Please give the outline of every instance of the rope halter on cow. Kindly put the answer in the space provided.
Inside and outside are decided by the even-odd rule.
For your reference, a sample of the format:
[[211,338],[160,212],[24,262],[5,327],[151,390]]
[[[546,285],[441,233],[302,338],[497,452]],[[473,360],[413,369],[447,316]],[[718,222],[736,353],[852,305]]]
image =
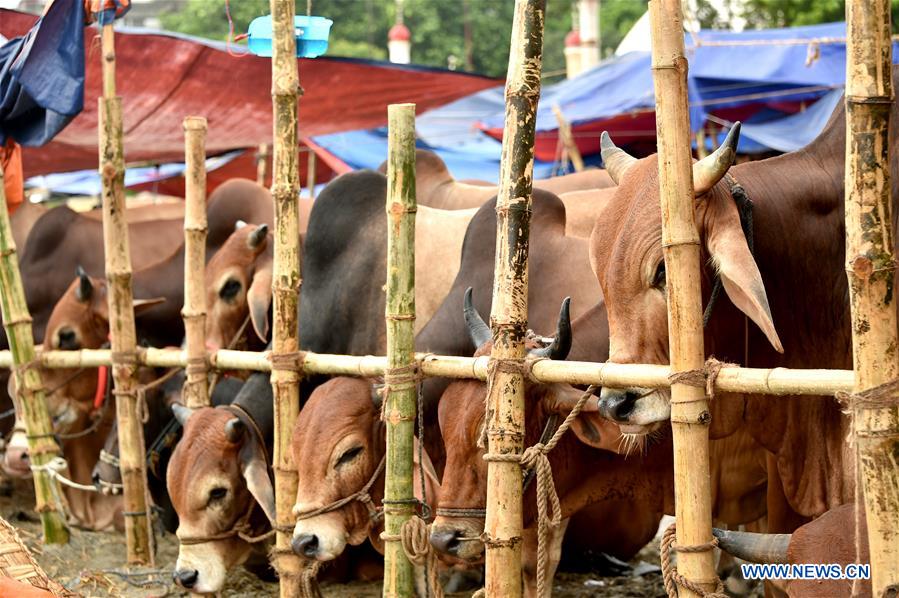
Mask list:
[[713,580],[717,587],[713,592],[709,592],[701,586],[679,574],[676,568],[671,562],[671,550],[684,553],[691,553],[706,552],[714,549],[718,544],[718,540],[713,536],[710,542],[697,545],[688,545],[680,546],[676,544],[676,524],[672,523],[664,532],[660,547],[660,556],[664,585],[668,598],[678,598],[677,585],[689,590],[704,598],[727,598],[723,583],[717,577]]
[[371,522],[377,522],[382,516],[382,510],[376,506],[369,492],[379,476],[383,473],[386,463],[386,453],[385,453],[369,480],[357,491],[343,498],[334,501],[324,506],[311,510],[294,514],[297,521],[312,518],[320,515],[338,510],[355,501],[362,503],[367,508],[369,516]]

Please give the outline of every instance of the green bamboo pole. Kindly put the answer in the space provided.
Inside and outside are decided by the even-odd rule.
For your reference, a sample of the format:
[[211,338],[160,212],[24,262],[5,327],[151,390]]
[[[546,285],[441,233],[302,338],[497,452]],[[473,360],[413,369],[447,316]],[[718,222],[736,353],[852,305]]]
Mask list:
[[414,593],[414,569],[404,553],[399,536],[403,525],[414,513],[413,463],[414,425],[416,414],[416,395],[414,345],[415,294],[414,283],[415,259],[414,255],[416,198],[415,179],[415,104],[398,104],[388,106],[388,122],[389,126],[386,211],[388,219],[388,242],[386,300],[386,312],[388,369],[385,377],[386,401],[385,418],[387,425],[386,450],[385,515],[385,568],[383,592],[384,597],[411,597]]
[[[499,190],[496,206],[497,218],[496,252],[491,321],[494,342],[491,357],[498,366],[492,369],[489,381],[487,432],[489,453],[501,455],[519,454],[523,451],[524,421],[524,382],[522,373],[513,367],[500,367],[519,363],[525,356],[525,339],[527,327],[528,257],[536,111],[540,90],[545,0],[516,0],[506,87],[506,106]],[[518,462],[490,461],[488,465],[486,532],[486,596],[512,598],[522,595],[521,560],[522,516],[522,472]]]
[[188,362],[184,392],[186,405],[192,409],[209,405],[205,337],[206,317],[207,313],[205,279],[205,251],[207,232],[206,197],[205,142],[207,127],[206,119],[202,117],[186,117],[183,122],[185,138],[186,185],[184,226],[185,238],[184,285],[184,304],[182,311],[184,322]]
[[123,133],[121,98],[115,95],[115,54],[113,25],[103,26],[101,36],[104,86],[104,97],[99,99],[100,135],[100,172],[102,185],[104,242],[111,342],[116,399],[125,518],[127,562],[133,564],[154,564],[153,533],[149,511],[142,419],[135,390],[137,365],[132,286],[132,275],[127,227],[125,215]]
[[[890,0],[852,0],[847,2],[846,155],[846,254],[852,316],[853,350],[856,378],[855,392],[861,392],[899,378],[899,361],[894,283],[896,266],[893,251],[890,137],[889,130],[893,98]],[[853,428],[858,470],[856,483],[863,492],[864,500],[857,495],[856,507],[865,504],[872,579],[872,595],[877,596],[895,595],[899,590],[899,486],[897,468],[899,452],[899,410],[892,390],[892,406],[885,402],[863,406],[856,400],[854,407]]]
[[[652,41],[652,64],[656,103],[658,161],[662,222],[662,243],[667,275],[667,299],[671,371],[678,372],[702,369],[705,361],[702,321],[699,236],[694,221],[694,195],[692,173],[691,139],[687,99],[687,61],[685,57],[680,0],[651,0],[649,6]],[[697,546],[712,542],[708,426],[708,401],[703,388],[678,383],[671,386],[671,418],[674,453],[676,538],[678,546]],[[713,591],[718,582],[714,566],[714,554],[710,544],[706,551],[679,552],[677,565],[680,573],[689,580]],[[694,596],[693,591],[679,587],[680,596]]]
[[292,526],[295,522],[292,513],[297,491],[297,474],[291,458],[290,441],[293,427],[298,413],[300,372],[287,365],[299,350],[298,320],[297,314],[300,273],[298,196],[299,190],[298,172],[297,115],[299,83],[294,32],[295,5],[293,0],[270,0],[273,25],[272,89],[274,138],[272,178],[272,193],[275,211],[274,217],[273,334],[271,379],[274,392],[274,456],[276,515],[276,530],[275,567],[280,577],[280,595],[284,598],[300,596],[301,559],[290,548]]
[[[34,362],[36,356],[29,314],[16,255],[16,249],[6,205],[3,170],[0,166],[0,259],[0,308],[12,356],[12,367],[21,368],[16,380],[18,416],[25,421],[30,460],[36,466],[45,465],[59,454],[59,449],[52,437],[53,428],[45,403],[45,396],[40,374],[35,368],[25,366]],[[33,476],[36,498],[36,510],[41,518],[44,542],[50,544],[63,544],[69,541],[69,532],[66,526],[63,513],[59,512],[53,497],[62,495],[57,481],[45,471],[35,471]]]

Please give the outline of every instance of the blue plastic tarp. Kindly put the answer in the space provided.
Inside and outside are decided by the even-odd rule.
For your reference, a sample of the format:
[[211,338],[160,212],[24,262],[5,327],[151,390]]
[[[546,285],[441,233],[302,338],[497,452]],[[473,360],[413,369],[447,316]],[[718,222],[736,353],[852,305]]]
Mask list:
[[0,48],[0,144],[4,143],[10,136],[23,146],[40,146],[46,144],[74,118],[83,108],[84,68],[84,11],[82,0],[56,0],[45,14],[26,35],[9,41]]

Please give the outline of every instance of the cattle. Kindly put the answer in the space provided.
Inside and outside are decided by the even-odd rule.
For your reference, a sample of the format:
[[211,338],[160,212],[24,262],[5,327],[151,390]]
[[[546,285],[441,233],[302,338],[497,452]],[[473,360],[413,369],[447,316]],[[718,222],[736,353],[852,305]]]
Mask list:
[[[291,448],[298,475],[298,489],[293,513],[299,518],[293,531],[292,546],[295,553],[307,559],[330,561],[342,554],[347,545],[359,545],[367,539],[383,554],[383,543],[379,535],[383,528],[383,519],[379,508],[374,507],[383,499],[386,425],[380,418],[380,396],[376,395],[371,380],[337,377],[316,388],[297,418],[291,441]],[[438,498],[439,480],[426,452],[419,461],[418,451],[413,452],[415,463],[413,487],[417,498],[436,505]],[[327,507],[365,487],[374,478],[369,493],[372,503],[354,501],[328,512]],[[324,508],[326,512],[308,517],[303,515]],[[424,493],[420,471],[424,473]]]
[[[703,299],[708,301],[715,273],[720,276],[726,296],[716,304],[705,332],[706,353],[749,367],[828,368],[852,368],[850,320],[844,249],[844,185],[845,115],[841,103],[818,138],[801,150],[770,159],[731,166],[740,128],[734,127],[720,149],[692,167],[696,198],[694,216],[700,239],[703,268]],[[620,183],[591,237],[591,261],[606,298],[610,331],[610,361],[621,363],[668,363],[665,272],[662,257],[657,156],[635,160],[603,137],[603,154],[610,174]],[[711,438],[725,437],[742,425],[769,454],[768,531],[785,532],[854,498],[851,449],[846,446],[847,421],[833,398],[784,396],[776,400],[763,396],[720,393],[711,404]],[[605,389],[600,402],[601,412],[631,433],[646,433],[663,424],[670,415],[669,391],[644,392],[641,388]],[[743,187],[753,203],[754,252],[750,252],[732,193],[733,180]],[[894,180],[893,197],[899,196]]]
[[[214,593],[222,590],[228,570],[252,560],[265,561],[264,547],[246,542],[237,534],[258,535],[269,530],[275,515],[273,487],[269,476],[274,425],[272,404],[273,396],[268,374],[257,373],[250,376],[230,405],[219,407],[207,407],[191,410],[176,404],[172,408],[184,428],[183,436],[172,454],[167,472],[167,488],[179,520],[177,534],[180,544],[173,577],[177,585],[196,593]],[[263,550],[254,552],[256,546]]]
[[[441,209],[455,209],[478,208],[497,193],[497,187],[480,183],[463,183],[455,180],[440,157],[431,151],[420,149],[416,149],[416,187],[418,204]],[[558,195],[576,191],[596,190],[612,187],[614,183],[605,170],[589,169],[578,173],[534,181],[534,187]],[[386,160],[378,169],[382,174],[386,174]]]

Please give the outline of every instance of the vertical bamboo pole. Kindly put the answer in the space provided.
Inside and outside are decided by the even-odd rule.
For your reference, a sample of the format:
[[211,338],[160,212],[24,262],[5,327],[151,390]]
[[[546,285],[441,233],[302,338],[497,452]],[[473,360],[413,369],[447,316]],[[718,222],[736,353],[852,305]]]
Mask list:
[[103,87],[105,96],[99,99],[100,135],[100,172],[102,184],[104,245],[115,388],[124,502],[127,555],[127,563],[153,565],[152,529],[148,508],[143,430],[136,392],[136,337],[134,321],[131,268],[127,225],[125,215],[123,135],[121,99],[115,95],[115,51],[112,24],[102,27]]
[[[675,373],[703,369],[704,355],[701,299],[699,238],[694,219],[691,142],[687,101],[687,62],[684,52],[681,5],[679,0],[649,0],[652,39],[652,64],[655,92],[662,223],[662,243],[666,268],[671,371]],[[673,431],[677,544],[681,546],[696,546],[712,541],[708,432],[708,402],[703,388],[677,383],[671,387],[671,419]],[[714,591],[717,583],[713,559],[713,550],[700,552],[681,552],[678,556],[678,570],[686,578]],[[693,596],[692,592],[681,587],[681,596]]]
[[316,168],[317,154],[310,148],[307,158],[307,185],[309,192],[309,197],[314,200],[315,196],[316,174]]
[[[494,343],[491,358],[494,364],[489,379],[487,433],[489,453],[501,455],[520,454],[523,449],[524,421],[524,381],[520,370],[502,365],[520,364],[525,355],[524,343],[527,327],[528,255],[531,195],[532,191],[536,109],[539,100],[545,0],[516,0],[506,87],[506,106],[500,179],[496,208],[497,220],[495,271],[491,317]],[[518,462],[490,461],[488,465],[487,509],[485,524],[486,540],[486,596],[503,598],[521,596],[522,473]]]
[[297,475],[291,459],[290,440],[299,405],[299,371],[287,365],[293,355],[295,363],[299,349],[297,308],[300,277],[298,218],[298,179],[297,112],[299,85],[294,28],[295,6],[293,0],[270,0],[273,23],[272,87],[274,139],[272,192],[275,210],[273,300],[272,382],[274,393],[274,419],[275,423],[274,454],[276,513],[276,535],[275,564],[280,576],[280,595],[285,598],[298,596],[300,591],[301,559],[289,548],[293,521],[292,511],[297,489]]
[[205,279],[205,250],[207,231],[206,194],[205,143],[207,123],[204,117],[186,117],[183,122],[185,137],[186,188],[184,226],[185,238],[184,287],[185,302],[182,311],[185,326],[187,359],[186,379],[183,393],[188,407],[197,408],[209,404],[207,389],[207,365],[205,341],[205,326],[207,313]]
[[[847,2],[846,153],[846,254],[851,306],[856,392],[864,391],[896,379],[899,374],[899,361],[894,283],[896,267],[893,256],[891,165],[889,128],[893,98],[890,0],[852,0]],[[857,454],[858,484],[862,487],[866,510],[873,596],[887,596],[889,588],[899,593],[899,508],[899,415],[893,390],[893,405],[854,405],[853,432]]]
[[414,329],[415,307],[414,266],[416,194],[415,163],[415,104],[397,104],[388,106],[389,125],[386,210],[388,217],[388,245],[386,295],[387,353],[389,370],[385,374],[387,434],[386,438],[385,529],[386,534],[383,596],[388,597],[410,597],[414,595],[413,569],[404,552],[399,536],[402,526],[414,513],[413,463],[414,425],[416,414],[416,383],[414,379]]
[[570,124],[564,116],[556,103],[552,108],[559,126],[559,132],[560,138],[567,152],[568,157],[571,161],[576,172],[580,172],[584,170],[585,166],[580,152],[574,139]]
[[[6,203],[3,169],[0,165],[0,309],[14,363],[14,370],[18,370],[15,381],[19,399],[15,401],[18,417],[25,420],[31,463],[37,466],[45,465],[59,454],[59,448],[53,439],[53,428],[45,403],[45,395],[39,372],[30,366],[35,361],[35,353],[30,316],[27,305]],[[44,542],[50,544],[68,543],[69,535],[64,518],[64,514],[59,512],[53,497],[61,494],[58,482],[45,471],[35,471],[33,477],[35,486],[36,508],[42,523]]]
[[257,181],[259,185],[264,186],[266,177],[267,165],[267,160],[269,156],[269,148],[268,144],[260,144],[256,153]]

